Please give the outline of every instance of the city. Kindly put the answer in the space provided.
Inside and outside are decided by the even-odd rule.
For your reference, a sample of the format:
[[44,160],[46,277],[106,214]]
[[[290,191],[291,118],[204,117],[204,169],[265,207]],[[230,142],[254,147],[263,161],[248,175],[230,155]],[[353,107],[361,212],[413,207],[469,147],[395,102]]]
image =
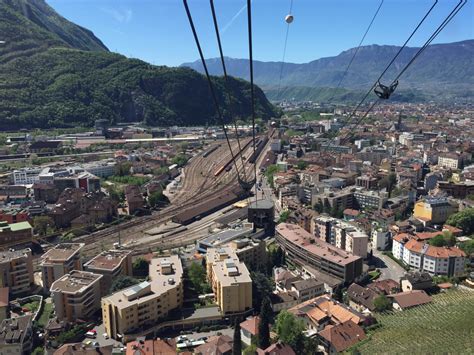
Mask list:
[[[29,12],[41,15],[46,26],[20,44],[11,44],[16,36],[0,42],[0,61],[19,68],[15,58],[50,54],[61,62],[50,74],[67,76],[58,92],[45,87],[45,71],[35,85],[33,72],[28,83],[0,82],[0,200],[0,354],[96,354],[151,355],[155,354],[290,355],[294,354],[471,353],[474,349],[474,103],[469,92],[462,96],[446,83],[442,99],[427,87],[427,100],[410,100],[405,86],[396,100],[398,79],[386,87],[377,80],[362,101],[335,97],[361,47],[360,43],[342,76],[322,97],[309,98],[285,93],[289,84],[280,85],[286,64],[282,60],[278,86],[254,85],[251,39],[249,65],[250,77],[227,75],[213,1],[210,2],[222,61],[205,60],[187,0],[181,10],[187,18],[202,61],[199,67],[160,68],[110,53],[99,39],[73,23],[60,16],[42,0],[24,0]],[[75,59],[94,50],[93,65],[106,68],[114,78],[98,75],[93,84],[112,87],[85,89],[86,82],[73,77]],[[5,13],[23,16],[15,1],[0,4]],[[426,48],[440,46],[430,37],[412,58],[416,59]],[[66,32],[49,36],[53,23],[46,10]],[[21,20],[0,14],[1,29]],[[235,16],[246,16],[251,26],[251,0]],[[287,36],[293,21],[292,2],[284,21]],[[32,106],[41,97],[45,104],[30,110],[22,100],[29,95]],[[33,16],[24,16],[25,27],[40,28]],[[36,36],[47,38],[45,53],[36,45]],[[216,63],[223,66],[222,78],[213,77]],[[134,89],[127,76],[138,78],[140,89]],[[412,61],[398,66],[402,75]],[[464,0],[452,10],[460,13]],[[67,58],[71,59],[70,68],[62,67]],[[77,105],[78,96],[89,104]],[[382,0],[367,31],[383,5]],[[72,36],[79,41],[70,49]],[[1,69],[0,78],[9,76]]]

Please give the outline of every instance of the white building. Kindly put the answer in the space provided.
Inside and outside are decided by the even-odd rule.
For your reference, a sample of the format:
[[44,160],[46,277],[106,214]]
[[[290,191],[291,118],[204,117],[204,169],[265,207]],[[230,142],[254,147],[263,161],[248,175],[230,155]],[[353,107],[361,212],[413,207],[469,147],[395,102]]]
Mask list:
[[438,166],[441,166],[446,168],[455,169],[459,169],[461,166],[461,160],[459,156],[455,153],[448,153],[443,155],[439,155],[438,160]]
[[13,184],[16,185],[26,185],[33,184],[37,181],[39,180],[39,176],[43,170],[42,168],[24,168],[22,169],[14,170],[12,174]]

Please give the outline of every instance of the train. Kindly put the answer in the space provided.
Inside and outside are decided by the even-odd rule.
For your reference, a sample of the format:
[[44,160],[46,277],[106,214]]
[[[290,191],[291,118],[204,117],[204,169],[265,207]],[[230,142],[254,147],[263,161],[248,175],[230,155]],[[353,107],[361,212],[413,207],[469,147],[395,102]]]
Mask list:
[[255,151],[251,154],[247,161],[250,163],[254,164],[269,140],[268,136],[265,136],[256,143]]
[[204,151],[203,157],[205,158],[207,157],[219,148],[222,145],[218,144],[220,145],[217,145],[209,149],[205,152]]

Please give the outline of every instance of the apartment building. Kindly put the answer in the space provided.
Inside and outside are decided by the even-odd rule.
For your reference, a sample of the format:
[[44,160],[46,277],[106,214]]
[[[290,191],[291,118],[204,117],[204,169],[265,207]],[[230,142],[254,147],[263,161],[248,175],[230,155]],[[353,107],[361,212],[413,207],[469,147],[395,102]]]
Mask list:
[[101,274],[103,277],[102,283],[105,291],[109,290],[112,284],[113,279],[119,276],[132,276],[132,260],[131,256],[132,252],[129,250],[109,250],[101,253],[83,265],[84,270],[97,274]]
[[11,295],[15,297],[21,295],[29,293],[31,290],[31,286],[34,282],[32,254],[29,248],[16,251],[8,251],[0,252],[0,287],[8,287]]
[[166,317],[171,310],[181,307],[183,302],[183,270],[181,261],[177,255],[172,256],[152,259],[150,265],[150,280],[117,292],[107,297],[102,298],[102,314],[106,332],[111,338],[120,339],[126,334],[140,327],[151,326],[155,325]]
[[22,168],[24,169],[15,170],[12,172],[11,179],[13,180],[13,184],[16,185],[26,185],[33,184],[37,181],[39,180],[39,176],[43,169],[41,168]]
[[208,250],[206,257],[207,264],[207,275],[215,295],[215,299],[220,309],[223,314],[229,314],[243,312],[252,308],[252,282],[249,271],[244,263],[240,261],[235,251],[228,247],[219,249],[213,248]]
[[436,224],[441,224],[445,222],[450,215],[456,211],[455,207],[448,202],[447,198],[439,197],[427,197],[423,200],[419,201],[415,204],[413,216],[427,223]]
[[86,321],[90,319],[93,314],[100,309],[101,284],[102,275],[96,274],[89,272],[74,270],[63,276],[54,282],[51,287],[51,294],[54,305],[57,318],[62,321],[74,322],[78,320],[82,320]]
[[401,260],[406,264],[421,271],[429,273],[433,275],[458,276],[463,274],[465,269],[466,255],[462,250],[456,247],[435,247],[406,234],[399,234],[393,238],[392,252],[395,258]]
[[8,222],[4,221],[0,221],[0,247],[8,247],[21,244],[28,244],[32,242],[33,233],[33,229],[29,222],[27,221],[9,224]]
[[63,276],[74,270],[82,270],[82,265],[80,253],[85,244],[81,243],[62,243],[47,251],[41,258],[41,264],[43,287],[47,293],[54,282]]
[[387,201],[388,197],[387,193],[383,192],[374,191],[366,190],[358,187],[354,193],[354,198],[358,206],[363,209],[371,209],[378,210],[382,209],[384,205]]
[[33,342],[32,321],[32,316],[28,315],[3,320],[0,325],[0,355],[27,355],[31,354]]
[[456,153],[443,153],[445,154],[440,154],[438,157],[438,166],[439,166],[455,170],[460,169],[462,164],[462,160],[460,156]]
[[258,270],[258,267],[265,266],[267,261],[266,244],[263,240],[256,240],[249,238],[244,238],[242,239],[235,240],[229,243],[229,247],[235,252],[239,260],[252,270]]
[[315,235],[317,238],[348,252],[354,255],[366,258],[367,254],[368,242],[369,237],[366,233],[353,225],[341,220],[335,218],[323,216],[318,216],[315,220]]
[[359,256],[353,255],[326,242],[313,236],[302,228],[296,225],[285,223],[280,223],[276,229],[276,240],[282,247],[286,253],[289,261],[301,266],[308,265],[323,273],[330,275],[346,282],[351,282],[362,274],[362,260]]

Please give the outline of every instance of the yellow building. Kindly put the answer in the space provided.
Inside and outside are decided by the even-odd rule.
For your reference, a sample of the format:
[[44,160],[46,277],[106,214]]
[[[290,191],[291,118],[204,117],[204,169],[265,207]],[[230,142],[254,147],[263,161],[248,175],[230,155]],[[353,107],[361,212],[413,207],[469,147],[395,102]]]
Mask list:
[[152,259],[149,267],[150,273],[150,280],[120,291],[102,299],[102,312],[106,333],[112,338],[120,340],[126,334],[139,328],[154,325],[168,315],[171,310],[181,307],[183,302],[183,281],[182,283],[183,271],[181,262],[177,254],[172,256]]
[[216,301],[222,313],[227,314],[243,312],[252,308],[252,281],[248,270],[244,263],[240,261],[235,252],[231,247],[215,249],[215,248],[208,249],[206,257],[207,265],[207,272],[208,278],[214,292]]
[[451,214],[455,213],[455,208],[450,204],[446,198],[439,198],[427,197],[423,201],[419,201],[415,204],[414,211],[414,217],[428,223],[435,224],[441,224],[445,222]]

